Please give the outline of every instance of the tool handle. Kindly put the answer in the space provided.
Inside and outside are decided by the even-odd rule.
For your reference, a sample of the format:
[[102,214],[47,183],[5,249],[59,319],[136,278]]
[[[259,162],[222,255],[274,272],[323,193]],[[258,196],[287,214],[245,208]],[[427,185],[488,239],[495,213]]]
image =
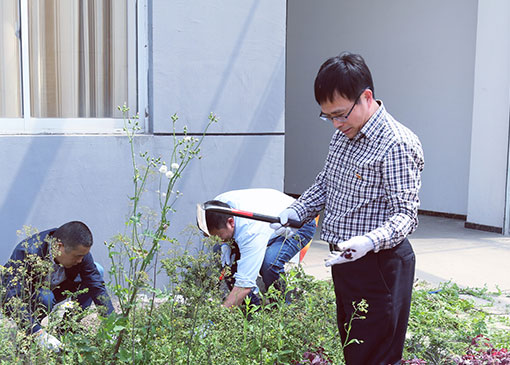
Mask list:
[[[280,218],[275,216],[271,216],[262,214],[245,211],[240,210],[232,208],[221,207],[217,206],[207,205],[204,209],[220,213],[227,214],[244,218],[250,219],[272,223],[280,223]],[[296,220],[290,219],[286,225],[295,228],[301,228],[303,224],[302,222]]]
[[[286,225],[284,226],[289,226],[293,228],[300,228],[302,227],[304,223],[303,222],[292,219],[289,219]],[[278,217],[278,221],[279,223],[279,219]]]
[[[257,213],[239,211],[237,212],[242,212],[242,213],[241,217],[250,218],[250,217],[246,215],[251,215],[251,218],[254,219],[271,223],[281,223],[279,217],[274,216],[270,216]],[[293,219],[289,219],[286,225],[284,226],[289,226],[295,228],[301,228],[303,224],[302,222]],[[232,210],[236,211],[235,209]]]

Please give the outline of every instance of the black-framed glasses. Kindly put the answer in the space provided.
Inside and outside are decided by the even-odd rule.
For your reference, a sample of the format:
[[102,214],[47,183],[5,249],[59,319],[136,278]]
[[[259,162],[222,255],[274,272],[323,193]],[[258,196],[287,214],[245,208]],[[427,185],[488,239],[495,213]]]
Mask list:
[[320,115],[319,113],[319,118],[325,121],[336,122],[343,122],[347,121],[348,118],[352,112],[358,101],[361,96],[367,88],[366,88],[361,91],[361,92],[354,101],[354,102],[351,108],[347,113],[347,114],[339,116],[328,116],[321,111]]

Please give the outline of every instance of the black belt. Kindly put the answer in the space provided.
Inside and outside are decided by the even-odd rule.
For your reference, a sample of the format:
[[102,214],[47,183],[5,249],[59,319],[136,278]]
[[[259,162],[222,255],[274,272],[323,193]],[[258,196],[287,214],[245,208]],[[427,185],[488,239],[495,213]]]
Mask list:
[[329,244],[329,248],[330,252],[338,251],[339,252],[344,251],[342,250],[341,250],[337,244],[331,243],[327,243]]

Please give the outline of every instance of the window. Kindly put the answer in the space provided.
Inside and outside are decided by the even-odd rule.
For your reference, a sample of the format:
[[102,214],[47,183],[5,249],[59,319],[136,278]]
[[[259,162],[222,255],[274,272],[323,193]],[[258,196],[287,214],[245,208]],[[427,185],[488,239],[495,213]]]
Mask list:
[[146,57],[141,50],[146,50],[141,24],[147,24],[142,19],[143,4],[136,0],[1,0],[0,5],[0,85],[0,133],[104,133],[120,131],[123,125],[122,115],[116,107],[125,103],[131,108],[130,113],[145,111],[146,102],[144,77],[138,77],[146,72]]

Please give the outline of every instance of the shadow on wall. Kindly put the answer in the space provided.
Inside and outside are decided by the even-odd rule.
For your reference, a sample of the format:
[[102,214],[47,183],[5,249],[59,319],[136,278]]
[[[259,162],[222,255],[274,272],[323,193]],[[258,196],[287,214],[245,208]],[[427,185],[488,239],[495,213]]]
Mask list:
[[[278,151],[273,150],[279,146],[273,142],[275,138],[284,138],[279,133],[268,135],[241,135],[207,136],[202,147],[203,159],[199,161],[202,166],[198,171],[193,167],[193,173],[185,173],[179,182],[179,186],[184,187],[194,186],[201,187],[202,192],[211,192],[212,196],[205,197],[205,199],[211,199],[215,196],[225,191],[244,188],[267,187],[282,188],[283,186],[274,186],[283,184],[283,143]],[[280,81],[279,77],[284,73],[284,57],[283,50],[279,61],[260,101],[246,128],[250,131],[253,125],[262,118],[269,105],[275,98],[280,96],[275,94],[279,89]],[[265,180],[256,174],[262,171],[275,175],[282,174],[282,181],[276,181],[267,175],[267,183],[260,184],[256,182]],[[281,114],[270,116],[276,121],[282,120],[284,111],[282,106]],[[260,166],[265,163],[272,166]],[[210,187],[215,187],[212,192]],[[194,161],[192,165],[198,162]]]
[[[269,148],[271,139],[262,137],[255,138],[252,143],[242,144],[240,149],[236,151],[230,151],[226,150],[225,153],[232,153],[236,156],[233,165],[221,172],[225,175],[223,190],[229,190],[233,188],[267,187],[268,186],[253,186],[249,184],[255,180],[255,176],[260,169],[260,165],[263,161],[267,161],[266,153],[273,153]],[[272,109],[267,106],[272,103],[275,98],[280,98],[277,94],[281,80],[279,75],[284,75],[284,53],[283,50],[270,80],[258,105],[255,112],[247,126],[247,131],[252,130],[251,126],[263,118],[266,111]],[[276,156],[272,158],[276,162],[274,168],[280,169],[283,175],[284,162],[282,153],[281,159]],[[281,114],[269,116],[276,122],[283,119],[284,109],[282,104]],[[275,184],[271,181],[269,185]]]
[[228,62],[225,66],[221,81],[218,84],[218,88],[214,93],[214,97],[208,110],[214,112],[216,109],[221,98],[224,89],[223,86],[227,84],[227,80],[229,79],[232,74],[231,70],[232,70],[239,56],[239,52],[246,37],[249,27],[253,20],[254,16],[253,16],[259,4],[258,0],[253,2],[252,6],[249,12],[250,16],[247,17],[242,29],[236,42],[232,49],[233,50]]
[[[215,193],[217,194],[234,189],[262,187],[250,185],[263,160],[262,156],[267,153],[272,153],[268,150],[270,138],[261,138],[252,143],[243,144],[239,150],[232,151],[225,147],[221,152],[235,155],[234,163],[221,171],[223,183],[221,190]],[[282,97],[277,93],[281,89],[280,85],[284,84],[285,66],[285,49],[282,49],[272,74],[269,82],[260,98],[259,104],[255,110],[249,122],[245,120],[245,131],[249,132],[256,129],[251,127],[263,118],[270,118],[277,122],[283,119],[284,111],[284,105],[282,105],[281,114],[277,115],[265,115],[267,111],[273,109],[269,107],[275,100],[279,100]],[[247,33],[258,5],[258,1],[254,1],[249,12],[251,16],[247,18],[239,37],[233,49],[237,50],[241,49],[243,41]],[[220,86],[225,84],[237,59],[237,55],[232,54],[223,74],[223,81],[219,83]],[[221,97],[222,89],[223,88],[219,87],[209,109],[214,111]],[[281,168],[283,173],[283,155]],[[241,111],[239,117],[244,118]]]
[[[269,151],[270,138],[258,138],[252,143],[241,143],[239,149],[232,149],[237,143],[228,144],[228,142],[223,145],[219,143],[214,143],[214,149],[219,153],[214,155],[204,149],[204,155],[208,158],[221,158],[226,155],[235,155],[232,165],[226,165],[215,174],[219,180],[224,181],[221,190],[212,194],[215,195],[228,190],[253,187],[262,187],[250,185],[265,158],[261,158]],[[277,122],[283,120],[284,104],[280,110],[280,114],[267,116],[267,111],[274,109],[269,107],[275,100],[284,99],[278,93],[285,81],[285,50],[283,47],[271,76],[270,80],[260,98],[259,104],[248,122],[243,120],[245,132],[255,131],[254,125],[263,118],[270,118]],[[209,108],[213,112],[217,109],[224,90],[222,86],[227,84],[239,56],[240,51],[260,2],[254,1],[248,13],[251,14],[246,19],[232,52],[228,62],[225,66],[221,81],[215,93]],[[197,185],[190,181],[192,174],[185,174],[180,182],[181,186]],[[205,176],[200,173],[202,186],[206,186],[213,176]],[[283,154],[280,164],[274,167],[283,169]],[[227,138],[246,138],[241,136],[232,135]],[[239,118],[247,118],[240,110]],[[222,121],[221,115],[218,115],[220,122],[237,122],[235,121]],[[266,186],[274,185],[272,182]]]
[[[5,195],[0,207],[0,230],[3,234],[2,241],[2,257],[8,257],[11,250],[18,241],[17,230],[22,229],[23,225],[29,224],[27,221],[35,201],[40,193],[40,187],[50,172],[62,143],[62,138],[53,138],[46,136],[35,136],[30,138],[20,137],[2,137],[3,162],[0,167],[4,174],[0,186]],[[30,145],[26,148],[24,147],[26,143]]]

